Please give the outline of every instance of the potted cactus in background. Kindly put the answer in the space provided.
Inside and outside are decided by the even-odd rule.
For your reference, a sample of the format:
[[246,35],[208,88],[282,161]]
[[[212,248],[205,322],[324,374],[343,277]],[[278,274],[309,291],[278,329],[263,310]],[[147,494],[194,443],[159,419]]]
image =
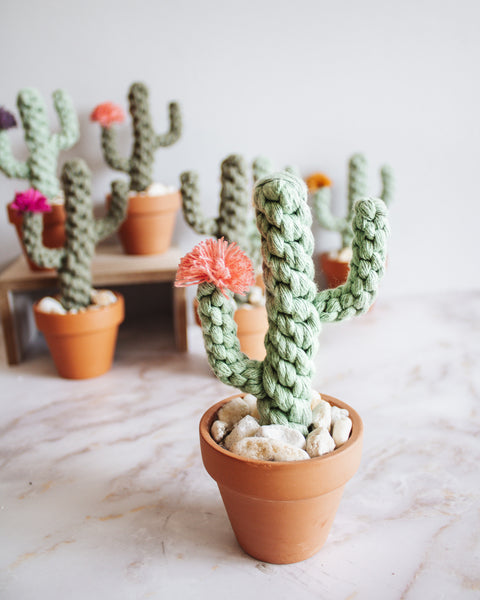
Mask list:
[[[255,266],[256,281],[245,296],[235,295],[234,300],[236,308],[234,317],[237,324],[241,350],[251,358],[263,359],[265,355],[264,338],[267,328],[267,316],[265,308],[261,270],[260,238],[251,208],[251,188],[249,180],[247,161],[240,155],[233,154],[224,159],[221,165],[221,186],[218,216],[209,218],[204,215],[199,198],[198,174],[193,171],[183,172],[180,177],[183,213],[186,221],[196,233],[235,243],[249,256]],[[254,180],[273,170],[269,161],[263,157],[253,161],[253,176]],[[198,313],[198,300],[194,299],[194,314],[196,322],[200,325]]]
[[133,145],[130,158],[124,158],[119,155],[116,146],[116,132],[112,125],[116,122],[122,122],[125,116],[121,107],[109,102],[98,105],[91,114],[91,120],[99,122],[102,128],[102,148],[104,159],[111,168],[128,174],[130,178],[130,190],[127,217],[119,230],[119,236],[126,254],[161,254],[169,248],[173,233],[176,215],[180,207],[180,196],[178,191],[162,184],[152,182],[154,153],[158,148],[172,145],[180,138],[182,126],[180,108],[176,101],[169,104],[170,129],[163,135],[156,134],[153,128],[150,110],[148,88],[142,83],[133,83],[130,88],[128,97],[129,109],[132,119]]
[[[242,390],[240,397],[221,401],[207,410],[200,422],[201,450],[205,468],[217,483],[238,542],[247,553],[265,562],[284,563],[300,561],[314,554],[325,541],[346,482],[359,466],[362,441],[362,422],[356,412],[341,401],[327,396],[317,400],[313,413],[311,384],[320,323],[339,321],[367,311],[376,294],[379,280],[383,273],[388,229],[385,204],[381,200],[368,198],[356,201],[352,223],[353,233],[353,255],[348,280],[342,287],[318,292],[314,283],[313,240],[306,188],[302,181],[289,173],[280,173],[262,179],[254,188],[257,223],[261,236],[269,329],[265,341],[267,354],[264,361],[251,360],[239,349],[230,294],[244,292],[253,280],[252,267],[236,246],[225,246],[225,241],[203,243],[180,261],[176,285],[199,284],[197,293],[205,345],[211,367],[221,381]],[[327,439],[332,412],[349,411],[350,427],[345,416],[339,447],[324,456],[325,446],[332,451]],[[324,418],[329,409],[331,417],[327,426]],[[309,442],[311,455],[302,450]],[[242,419],[235,425],[234,413]],[[284,441],[278,441],[279,429]],[[311,431],[315,416],[315,430]]]
[[29,190],[23,197],[17,199],[23,211],[23,241],[30,259],[40,266],[57,269],[60,287],[59,300],[47,297],[34,304],[34,314],[37,327],[44,335],[58,371],[62,377],[76,379],[95,377],[109,370],[112,363],[118,328],[124,317],[124,304],[123,297],[107,290],[98,291],[91,289],[91,263],[96,243],[115,231],[125,217],[128,198],[128,187],[126,183],[117,181],[112,184],[112,197],[108,214],[103,218],[94,220],[90,186],[90,172],[82,160],[72,160],[64,164],[61,179],[65,198],[66,220],[65,226],[66,234],[65,246],[58,248],[46,248],[42,241],[42,213],[45,209],[47,199],[35,197]]
[[[65,239],[64,225],[65,217],[63,199],[57,174],[58,153],[62,150],[66,150],[75,144],[79,136],[79,128],[78,119],[69,95],[64,90],[58,90],[53,93],[54,106],[59,118],[61,129],[59,133],[50,133],[45,103],[38,90],[27,88],[20,91],[17,98],[17,104],[24,130],[26,144],[30,155],[25,162],[18,161],[14,158],[6,131],[17,126],[15,117],[4,108],[0,108],[0,169],[7,177],[25,179],[29,182],[32,189],[36,190],[48,199],[50,210],[44,212],[43,242],[45,246],[52,248],[63,246]],[[22,234],[22,212],[17,209],[17,201],[7,205],[9,220],[15,227],[21,240]],[[30,269],[39,270],[38,266],[29,261]]]
[[[327,287],[333,288],[345,282],[348,275],[350,262],[352,255],[351,243],[353,238],[352,223],[354,216],[354,205],[356,200],[367,195],[367,162],[365,156],[361,154],[355,154],[350,159],[348,169],[348,204],[347,213],[344,218],[332,216],[331,207],[331,181],[323,173],[316,173],[307,178],[306,182],[311,195],[312,209],[315,216],[320,225],[326,229],[339,232],[342,240],[341,250],[333,252],[324,252],[320,254],[320,267],[326,278]],[[392,202],[394,181],[393,170],[386,164],[381,169],[382,190],[380,196],[387,206]]]

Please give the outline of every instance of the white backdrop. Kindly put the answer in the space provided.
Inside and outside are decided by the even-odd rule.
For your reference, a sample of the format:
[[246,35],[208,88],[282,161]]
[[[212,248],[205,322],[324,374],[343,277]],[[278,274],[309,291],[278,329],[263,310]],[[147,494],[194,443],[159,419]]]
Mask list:
[[[135,80],[145,81],[150,89],[154,123],[159,133],[167,127],[167,102],[179,99],[183,110],[184,132],[180,143],[156,153],[155,172],[157,179],[174,185],[183,169],[199,170],[205,211],[213,215],[217,208],[219,163],[226,155],[236,151],[251,159],[258,154],[267,154],[280,165],[296,164],[304,175],[323,169],[335,182],[335,212],[342,215],[345,208],[345,179],[348,156],[359,150],[369,158],[371,194],[379,192],[379,166],[387,161],[396,169],[397,197],[391,211],[392,234],[389,252],[389,270],[382,290],[385,295],[480,287],[480,272],[474,257],[478,247],[479,206],[478,173],[480,130],[479,24],[480,4],[474,0],[409,0],[394,3],[381,0],[245,0],[235,3],[224,0],[84,0],[80,2],[49,0],[1,0],[0,33],[2,64],[0,104],[16,112],[16,93],[23,87],[36,87],[47,96],[53,127],[57,126],[50,95],[55,88],[64,88],[73,96],[81,123],[81,141],[61,158],[80,156],[87,160],[93,172],[96,204],[100,202],[111,180],[122,176],[106,167],[101,156],[99,125],[88,122],[91,108],[108,99],[126,106],[127,87]],[[17,255],[20,248],[4,211],[0,224],[0,268]],[[174,239],[186,252],[200,237],[192,233],[179,215]],[[5,205],[25,183],[0,176],[0,194]],[[338,246],[338,236],[314,229],[319,249]],[[21,129],[10,135],[16,156],[26,156]],[[120,134],[125,154],[130,148],[130,128],[126,122]]]

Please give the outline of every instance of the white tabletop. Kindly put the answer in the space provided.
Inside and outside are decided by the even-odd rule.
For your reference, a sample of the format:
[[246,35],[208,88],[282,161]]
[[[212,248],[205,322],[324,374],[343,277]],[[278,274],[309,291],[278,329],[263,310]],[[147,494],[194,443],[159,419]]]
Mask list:
[[356,476],[349,482],[327,543],[314,558],[288,566],[267,565],[249,557],[237,546],[216,487],[201,465],[197,429],[200,416],[209,405],[234,392],[210,375],[198,328],[190,326],[190,354],[175,354],[172,338],[141,324],[125,326],[120,335],[115,364],[109,373],[95,380],[69,381],[58,378],[48,354],[37,353],[23,364],[9,368],[0,356],[0,597],[4,600],[80,600],[252,598],[355,600],[476,599],[480,598],[480,292],[378,300],[371,313],[349,322],[323,326],[314,387],[354,406],[365,422],[365,440],[362,464]]

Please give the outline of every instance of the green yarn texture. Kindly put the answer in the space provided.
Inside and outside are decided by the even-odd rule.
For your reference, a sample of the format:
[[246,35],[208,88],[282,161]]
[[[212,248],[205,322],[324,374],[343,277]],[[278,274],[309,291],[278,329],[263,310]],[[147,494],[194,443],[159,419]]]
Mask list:
[[124,158],[119,155],[116,146],[116,132],[114,128],[108,127],[102,127],[102,147],[104,159],[111,168],[127,173],[130,177],[130,189],[139,192],[143,191],[152,184],[154,153],[161,147],[166,147],[174,144],[181,137],[182,123],[180,107],[176,101],[169,104],[169,130],[163,134],[156,134],[153,127],[151,118],[148,87],[144,84],[138,82],[131,85],[128,96],[130,113],[132,118],[133,146],[130,158]]
[[18,161],[14,158],[8,136],[6,131],[0,131],[0,169],[6,176],[28,180],[31,186],[50,199],[60,195],[60,186],[57,174],[58,155],[60,151],[68,149],[77,142],[79,135],[79,128],[78,119],[71,99],[65,91],[59,89],[53,93],[54,106],[58,116],[61,128],[60,133],[50,133],[45,103],[38,90],[27,88],[20,91],[17,98],[17,104],[24,130],[25,141],[30,154],[25,162]]
[[[327,186],[321,188],[312,194],[312,208],[315,216],[320,225],[326,229],[340,233],[342,240],[342,248],[350,247],[353,239],[352,220],[354,216],[354,205],[357,200],[367,196],[368,181],[367,176],[368,167],[366,157],[362,154],[355,154],[349,159],[348,172],[348,197],[347,212],[345,217],[335,217],[331,211],[331,188]],[[393,200],[394,192],[394,175],[391,167],[386,165],[381,168],[382,190],[380,196],[387,206]]]
[[215,374],[223,382],[256,396],[262,424],[282,424],[295,428],[306,434],[312,419],[310,406],[313,365],[321,322],[341,321],[367,311],[373,302],[384,270],[388,229],[385,203],[379,199],[367,198],[356,201],[352,223],[354,233],[352,266],[347,282],[339,288],[318,292],[314,280],[314,266],[312,258],[314,243],[311,227],[311,214],[307,202],[307,190],[302,181],[290,173],[283,172],[264,178],[257,184],[254,194],[258,228],[261,235],[264,263],[263,267],[266,290],[266,304],[269,328],[265,338],[266,358],[262,361],[251,360],[240,351],[236,325],[233,318],[234,308],[231,297],[227,297],[211,283],[201,283],[198,288],[199,311],[208,359]]
[[65,207],[67,215],[65,226],[66,232],[66,242],[63,248],[48,248],[43,245],[42,239],[43,221],[42,214],[25,212],[23,222],[23,241],[30,259],[41,267],[57,268],[61,295],[60,302],[66,310],[77,309],[87,307],[91,302],[91,263],[97,243],[115,231],[126,217],[128,198],[128,187],[125,182],[117,181],[112,183],[111,201],[107,215],[100,219],[94,219],[91,195],[90,172],[83,160],[72,160],[65,163],[61,176],[65,199]]

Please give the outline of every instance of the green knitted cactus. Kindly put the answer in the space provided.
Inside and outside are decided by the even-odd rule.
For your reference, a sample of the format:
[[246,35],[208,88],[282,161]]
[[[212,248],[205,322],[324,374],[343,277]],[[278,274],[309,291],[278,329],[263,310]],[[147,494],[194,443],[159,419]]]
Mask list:
[[112,185],[112,199],[108,213],[104,218],[94,220],[89,170],[83,160],[71,160],[64,164],[61,177],[65,198],[65,207],[67,215],[65,227],[66,231],[66,242],[64,248],[46,248],[42,242],[42,234],[43,222],[41,214],[34,212],[25,212],[23,223],[23,239],[29,258],[39,266],[57,269],[61,294],[60,302],[66,310],[82,308],[91,304],[91,264],[96,244],[115,231],[125,218],[128,199],[128,186],[125,182],[115,181]]
[[[45,103],[39,92],[34,89],[27,88],[20,91],[17,98],[17,103],[25,134],[25,141],[29,151],[29,156],[25,162],[18,161],[14,158],[6,131],[7,127],[0,127],[0,169],[6,176],[28,180],[31,186],[39,191],[50,199],[60,194],[60,189],[57,173],[58,154],[62,150],[66,150],[75,144],[79,136],[79,128],[78,119],[71,100],[67,93],[62,90],[58,90],[53,93],[54,106],[59,118],[61,129],[60,133],[50,133]],[[15,125],[9,124],[9,128]]]
[[130,158],[124,158],[119,155],[116,146],[116,131],[110,127],[113,122],[123,120],[118,111],[118,107],[109,103],[98,106],[91,115],[92,120],[99,121],[102,126],[102,147],[104,159],[111,168],[127,173],[130,177],[130,189],[141,193],[152,184],[154,153],[158,148],[172,145],[180,138],[182,127],[181,114],[179,105],[176,101],[169,104],[169,131],[163,134],[156,134],[153,128],[149,102],[149,92],[145,84],[136,82],[131,85],[128,96],[130,113],[132,118],[133,146]]
[[349,277],[345,284],[335,289],[318,292],[314,282],[314,267],[312,259],[314,243],[311,231],[311,214],[307,204],[307,190],[302,181],[285,171],[263,179],[257,185],[254,193],[258,227],[261,235],[269,328],[265,339],[266,357],[262,362],[250,359],[240,351],[233,314],[228,282],[239,261],[238,257],[228,263],[228,253],[223,248],[201,275],[199,270],[205,262],[205,249],[199,247],[181,261],[176,285],[199,283],[197,295],[205,345],[210,365],[221,381],[256,396],[262,424],[288,424],[305,434],[312,420],[310,405],[313,364],[321,322],[341,321],[368,310],[374,299],[384,268],[388,227],[384,201],[368,198],[356,201],[352,222],[353,232],[353,255]]
[[[329,230],[340,232],[342,240],[342,248],[351,247],[353,237],[352,224],[355,202],[360,198],[367,196],[367,162],[365,156],[361,154],[355,154],[350,158],[348,170],[348,202],[347,213],[344,218],[334,216],[331,211],[331,189],[329,185],[324,185],[312,193],[312,209],[320,225]],[[393,170],[386,165],[381,168],[382,191],[380,197],[388,205],[392,201],[394,192],[394,181]]]

